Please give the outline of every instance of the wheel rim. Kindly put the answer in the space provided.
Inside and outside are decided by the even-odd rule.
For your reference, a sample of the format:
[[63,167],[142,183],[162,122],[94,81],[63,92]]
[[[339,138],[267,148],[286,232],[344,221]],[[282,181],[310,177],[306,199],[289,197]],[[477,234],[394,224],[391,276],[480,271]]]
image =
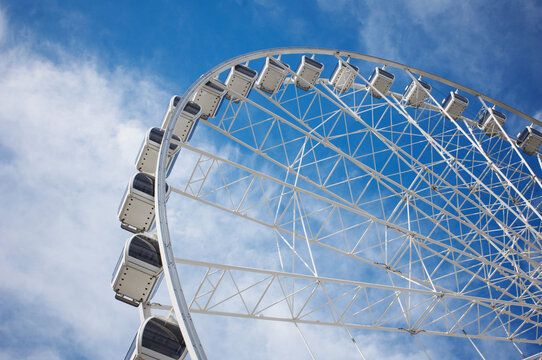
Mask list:
[[[533,163],[521,155],[512,138],[498,125],[502,138],[488,137],[465,121],[452,121],[441,114],[440,101],[429,93],[427,101],[433,108],[411,108],[392,96],[376,100],[364,89],[351,89],[341,95],[324,83],[304,93],[292,84],[285,85],[274,98],[256,89],[238,105],[227,102],[216,118],[201,123],[259,160],[243,165],[185,143],[182,152],[191,152],[200,157],[193,170],[206,160],[213,164],[208,170],[216,172],[220,165],[238,174],[216,186],[223,190],[243,181],[248,182],[239,198],[220,199],[210,182],[201,184],[199,193],[171,183],[175,192],[260,224],[277,237],[277,246],[299,247],[292,251],[293,265],[289,268],[281,258],[282,269],[271,273],[260,273],[273,279],[286,278],[293,284],[284,294],[300,293],[298,286],[308,286],[310,298],[327,297],[324,284],[347,284],[354,301],[343,310],[329,306],[333,320],[303,317],[313,304],[305,300],[283,301],[296,315],[294,323],[327,323],[351,329],[377,329],[415,334],[423,333],[465,338],[472,343],[473,339],[513,339],[515,343],[539,343],[537,317],[539,313],[540,214],[537,210],[541,187]],[[413,68],[364,55],[325,49],[299,48],[267,50],[237,57],[218,66],[204,75],[187,90],[172,118],[176,119],[191,95],[210,78],[222,74],[234,64],[248,62],[258,71],[265,56],[299,57],[306,53],[326,62],[349,61],[361,67],[355,83],[367,86],[367,61],[392,66],[408,80],[417,83],[416,75],[422,75],[437,88],[463,90],[473,101],[478,95],[478,109],[496,105],[527,121],[539,122],[514,109],[460,85]],[[157,172],[156,191],[157,227],[166,278],[174,309],[193,359],[206,357],[190,317],[190,312],[214,313],[207,307],[187,305],[178,276],[168,227],[164,186],[167,154],[161,150]],[[315,251],[330,251],[373,271],[377,283],[341,278],[335,283],[319,266]],[[274,209],[267,223],[257,217],[258,203],[250,203],[254,184],[268,184],[261,194]],[[353,304],[379,312],[385,321],[379,323],[360,316],[356,324],[344,320],[354,308]],[[235,268],[187,260],[190,265],[230,271]],[[171,121],[161,147],[168,148],[175,122]],[[239,316],[275,319],[277,317],[254,311]],[[338,234],[344,236],[346,245],[342,247],[330,240]],[[354,304],[364,294],[367,303]],[[190,177],[186,185],[194,185],[197,179]],[[311,106],[316,101],[326,103],[318,108]],[[259,162],[277,169],[259,168]],[[293,77],[296,64],[289,59]],[[269,136],[274,128],[279,129],[279,135]],[[224,199],[235,206],[224,206]],[[248,114],[240,117],[239,108]],[[377,299],[389,299],[380,305]],[[305,268],[301,274],[296,264]]]

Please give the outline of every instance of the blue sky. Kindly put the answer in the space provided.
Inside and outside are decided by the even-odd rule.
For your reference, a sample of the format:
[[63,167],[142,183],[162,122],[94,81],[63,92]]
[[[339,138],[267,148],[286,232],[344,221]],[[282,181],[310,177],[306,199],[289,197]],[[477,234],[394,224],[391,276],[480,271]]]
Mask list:
[[[244,1],[158,2],[110,1],[0,1],[0,162],[4,234],[0,256],[0,298],[4,305],[0,313],[0,359],[32,358],[63,359],[122,358],[139,321],[134,310],[114,300],[108,280],[127,234],[118,228],[115,212],[145,129],[158,123],[172,94],[180,93],[211,67],[236,55],[264,48],[291,46],[314,46],[351,50],[408,64],[471,87],[542,120],[542,73],[540,69],[542,28],[542,5],[536,1],[510,2],[496,1],[386,1]],[[254,337],[263,336],[268,356],[281,356],[279,340],[288,341],[289,332],[271,340],[263,328],[256,328]],[[385,358],[400,358],[395,349],[375,347],[372,351],[383,351]],[[201,321],[202,332],[219,333],[217,326]],[[419,348],[409,346],[404,352],[416,359]],[[232,335],[243,330],[242,323],[231,326]],[[308,330],[309,336],[318,339],[318,334]],[[438,339],[434,346],[447,346]],[[324,333],[334,340],[336,333]],[[377,345],[382,338],[371,337]]]
[[19,42],[23,39],[41,43],[37,50],[53,59],[59,56],[51,47],[61,46],[63,50],[80,58],[95,59],[99,65],[109,68],[128,67],[155,76],[165,83],[166,90],[174,91],[222,60],[247,52],[264,48],[288,46],[316,46],[358,51],[408,64],[456,81],[510,103],[531,115],[540,110],[535,101],[542,93],[534,84],[540,81],[540,72],[536,61],[541,51],[537,41],[542,31],[540,4],[535,1],[516,3],[477,1],[459,5],[455,1],[361,2],[344,0],[334,1],[325,0],[292,2],[256,1],[208,1],[179,3],[163,1],[158,4],[125,1],[92,3],[79,1],[67,2],[46,0],[38,3],[31,1],[2,2],[12,30],[6,42]]

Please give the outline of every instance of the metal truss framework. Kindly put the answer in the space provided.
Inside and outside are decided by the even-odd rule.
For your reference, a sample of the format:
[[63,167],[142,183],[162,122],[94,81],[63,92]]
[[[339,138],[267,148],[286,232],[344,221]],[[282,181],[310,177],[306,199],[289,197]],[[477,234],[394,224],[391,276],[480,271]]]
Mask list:
[[[198,313],[321,325],[339,326],[362,329],[404,332],[411,334],[423,333],[442,336],[465,337],[465,328],[479,329],[468,333],[469,338],[500,340],[501,336],[495,335],[502,325],[493,314],[508,315],[508,324],[513,320],[512,307],[517,305],[513,302],[499,301],[484,298],[426,290],[420,290],[340,279],[336,279],[242,267],[182,259],[175,259],[180,264],[203,267],[206,271],[194,296],[190,302],[190,312]],[[294,280],[298,287],[294,290],[287,288]],[[401,306],[406,303],[410,304],[408,310]],[[519,342],[530,342],[527,340],[515,339]],[[511,334],[509,339],[513,339],[515,334]],[[477,314],[474,318],[469,314]]]
[[[164,262],[175,314],[184,314],[179,321],[189,323],[181,329],[198,344],[191,352],[191,358],[206,358],[189,319],[189,312],[344,327],[353,340],[349,329],[368,329],[465,338],[475,346],[473,339],[503,340],[518,344],[523,343],[542,344],[541,213],[542,184],[537,174],[515,144],[515,140],[496,122],[501,135],[490,137],[476,126],[476,115],[454,120],[425,88],[427,99],[420,107],[409,106],[397,92],[380,93],[358,72],[353,88],[345,92],[336,91],[325,77],[304,93],[295,86],[295,72],[291,71],[278,92],[270,95],[256,88],[239,103],[226,102],[217,117],[201,121],[227,144],[239,149],[230,161],[227,150],[215,153],[202,146],[183,144],[180,160],[186,176],[171,185],[173,192],[262,226],[276,243],[281,270],[265,270],[173,258],[165,211],[165,200],[160,183],[165,180],[165,154],[161,152],[157,176],[158,231]],[[463,90],[479,101],[479,113],[488,107],[487,101],[533,122],[537,121],[491,98],[422,71],[380,59],[350,53],[301,49],[279,49],[235,59],[207,73],[187,91],[181,107],[195,90],[210,77],[220,77],[233,64],[246,61],[249,66],[263,56],[284,57],[311,52],[322,61],[361,63],[371,60],[392,67],[410,81],[419,82],[413,74],[422,75],[438,84]],[[175,262],[205,269],[194,296],[186,304],[176,273]],[[330,267],[322,263],[323,256],[356,264],[349,279],[326,275]],[[169,125],[162,147],[167,148],[174,123]],[[367,273],[373,282],[358,281]],[[380,94],[380,100],[370,95],[371,91]]]

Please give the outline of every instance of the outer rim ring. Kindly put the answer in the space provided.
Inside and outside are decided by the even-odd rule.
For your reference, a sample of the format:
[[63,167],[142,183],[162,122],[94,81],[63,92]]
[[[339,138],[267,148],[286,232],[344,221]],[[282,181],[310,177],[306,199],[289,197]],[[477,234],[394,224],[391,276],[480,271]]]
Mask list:
[[173,308],[190,355],[191,359],[206,360],[206,355],[192,320],[190,312],[184,295],[175,261],[167,220],[165,185],[167,162],[167,155],[172,135],[177,119],[188,100],[197,89],[213,77],[216,73],[220,73],[236,64],[271,55],[298,54],[312,53],[317,54],[342,56],[377,63],[412,72],[461,90],[474,96],[479,97],[496,105],[534,124],[542,126],[542,122],[512,107],[470,88],[425,71],[396,62],[356,52],[314,47],[283,47],[256,51],[244,54],[225,61],[208,71],[192,84],[182,96],[165,131],[159,154],[155,185],[155,208],[157,220],[157,236],[160,248],[165,277]]

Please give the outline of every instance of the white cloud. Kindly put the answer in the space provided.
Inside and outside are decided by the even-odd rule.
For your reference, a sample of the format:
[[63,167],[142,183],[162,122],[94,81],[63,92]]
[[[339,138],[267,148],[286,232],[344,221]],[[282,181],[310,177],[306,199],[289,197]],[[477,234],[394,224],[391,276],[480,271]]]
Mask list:
[[13,352],[5,350],[0,350],[0,360],[8,360],[13,359],[28,360],[37,359],[39,358],[53,360],[60,360],[61,358],[57,352],[53,349],[45,348],[38,349],[34,349],[26,355],[24,355],[19,352]]
[[[61,66],[41,57],[26,47],[20,46],[5,51],[0,61],[0,125],[0,170],[4,176],[0,182],[5,205],[0,209],[4,233],[0,255],[0,273],[11,275],[2,279],[0,291],[25,307],[40,309],[37,315],[47,315],[49,324],[91,357],[118,358],[129,344],[138,322],[137,313],[114,300],[112,291],[109,287],[110,275],[127,234],[119,229],[116,219],[116,208],[133,167],[133,161],[146,127],[159,121],[169,96],[144,77],[124,69],[110,71],[101,69],[94,63],[64,56]],[[25,345],[14,339],[10,346],[17,352],[17,346]],[[45,327],[43,323],[26,330]],[[11,351],[6,343],[6,354]]]
[[359,30],[361,39],[363,40],[364,46],[362,47],[367,54],[392,60],[400,61],[401,55],[397,43],[400,38],[400,34],[395,33],[393,28],[385,25],[389,20],[385,11],[381,12],[373,11],[370,17],[366,18],[363,23],[364,24]]

